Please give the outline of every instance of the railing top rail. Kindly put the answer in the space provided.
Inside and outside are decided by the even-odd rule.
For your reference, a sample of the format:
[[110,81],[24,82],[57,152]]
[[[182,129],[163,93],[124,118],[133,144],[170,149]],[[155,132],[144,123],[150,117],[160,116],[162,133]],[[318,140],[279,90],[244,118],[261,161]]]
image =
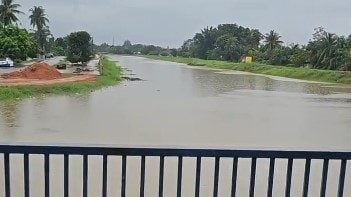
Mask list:
[[162,156],[175,157],[179,156],[186,157],[223,157],[256,158],[261,158],[302,159],[320,159],[351,160],[351,152],[338,152],[316,151],[285,151],[281,150],[277,151],[273,150],[241,150],[219,149],[184,149],[162,148],[125,148],[103,147],[84,147],[62,146],[35,146],[13,145],[0,145],[0,153],[21,154],[52,154],[61,155],[65,154],[74,155],[101,155],[124,156],[122,155],[131,156]]

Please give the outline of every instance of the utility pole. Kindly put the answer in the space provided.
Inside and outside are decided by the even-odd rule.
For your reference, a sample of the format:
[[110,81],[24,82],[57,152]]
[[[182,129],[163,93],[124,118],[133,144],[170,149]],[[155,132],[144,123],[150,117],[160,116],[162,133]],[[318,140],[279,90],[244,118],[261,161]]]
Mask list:
[[91,37],[91,54],[94,54],[94,40],[92,36]]
[[115,44],[115,39],[113,35],[113,41],[112,46],[116,45]]

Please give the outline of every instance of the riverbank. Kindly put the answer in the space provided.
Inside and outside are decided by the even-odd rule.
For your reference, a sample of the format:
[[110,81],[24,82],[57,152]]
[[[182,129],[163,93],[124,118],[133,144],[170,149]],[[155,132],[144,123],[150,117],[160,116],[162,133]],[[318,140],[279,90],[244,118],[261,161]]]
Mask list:
[[114,85],[118,83],[122,78],[122,70],[120,66],[104,57],[101,62],[103,67],[101,75],[96,77],[96,80],[91,81],[79,82],[71,82],[55,84],[45,85],[30,85],[20,86],[0,87],[0,100],[8,100],[25,98],[43,95],[57,95],[68,94],[85,93],[93,91],[99,89],[103,87]]
[[305,68],[300,68],[268,65],[256,63],[249,64],[243,63],[236,63],[224,61],[210,60],[205,60],[194,58],[175,57],[165,56],[144,56],[151,59],[159,60],[168,61],[187,64],[193,66],[204,66],[209,68],[224,69],[242,71],[260,74],[268,75],[298,79],[310,81],[327,82],[332,83],[338,83],[351,84],[351,72],[334,71],[326,70],[321,70]]

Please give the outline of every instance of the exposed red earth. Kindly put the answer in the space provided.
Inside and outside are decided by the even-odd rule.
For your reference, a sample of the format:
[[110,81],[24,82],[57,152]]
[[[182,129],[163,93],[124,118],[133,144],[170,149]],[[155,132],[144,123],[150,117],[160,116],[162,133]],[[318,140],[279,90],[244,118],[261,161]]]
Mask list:
[[65,77],[57,70],[53,67],[46,63],[35,63],[30,66],[20,70],[5,74],[1,75],[0,80],[0,86],[7,86],[30,85],[48,85],[60,83],[75,82],[92,81],[96,80],[96,75],[80,75]]

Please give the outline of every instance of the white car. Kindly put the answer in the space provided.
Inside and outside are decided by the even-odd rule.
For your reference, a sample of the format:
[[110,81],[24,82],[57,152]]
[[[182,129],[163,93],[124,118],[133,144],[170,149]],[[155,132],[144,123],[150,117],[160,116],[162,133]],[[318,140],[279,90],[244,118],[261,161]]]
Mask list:
[[0,67],[13,67],[14,66],[14,62],[9,58],[5,58],[7,59],[0,59]]

